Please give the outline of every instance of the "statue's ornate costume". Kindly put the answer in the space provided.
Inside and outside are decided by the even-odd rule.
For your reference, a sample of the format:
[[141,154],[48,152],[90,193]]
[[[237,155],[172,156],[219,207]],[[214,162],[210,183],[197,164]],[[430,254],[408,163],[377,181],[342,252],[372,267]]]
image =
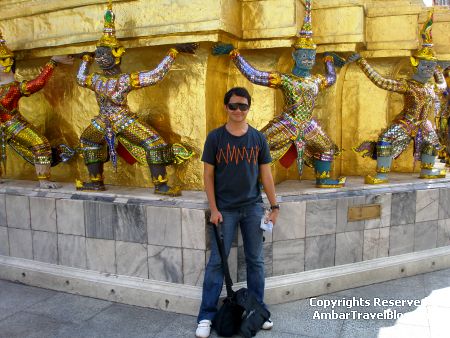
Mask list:
[[[41,181],[48,181],[50,178],[50,166],[62,161],[66,161],[73,155],[73,151],[65,145],[61,145],[56,148],[52,149],[48,140],[38,132],[36,128],[28,122],[19,112],[19,99],[24,96],[29,96],[43,88],[50,78],[57,64],[54,60],[50,60],[43,68],[41,72],[35,79],[19,82],[15,81],[0,85],[0,128],[1,146],[0,150],[2,163],[5,167],[6,157],[6,144],[8,144],[22,157],[27,161],[35,166],[38,179]],[[4,69],[5,73],[9,73],[14,65],[14,54],[7,47],[5,41],[0,32],[0,61]]]
[[436,101],[437,109],[440,112],[436,118],[436,125],[439,138],[440,142],[446,148],[439,151],[439,158],[449,166],[450,164],[450,130],[449,126],[450,120],[450,65],[444,72],[445,79],[447,83],[447,90],[443,91]]
[[[442,148],[437,134],[430,120],[436,116],[436,101],[446,87],[442,73],[435,69],[434,74],[436,83],[424,83],[411,79],[388,79],[383,77],[374,70],[364,58],[358,58],[357,64],[374,84],[383,89],[399,93],[404,95],[404,106],[403,111],[399,113],[390,126],[381,134],[376,142],[367,141],[355,148],[356,152],[361,152],[363,156],[369,156],[377,160],[377,175],[373,176],[369,175],[366,178],[366,183],[371,184],[387,183],[387,174],[390,170],[392,159],[396,158],[406,149],[410,142],[414,140],[414,158],[421,161],[421,178],[432,178],[445,177],[445,172],[433,168],[438,151]],[[416,53],[412,60],[413,66],[417,67],[419,60],[436,61],[431,46],[431,32],[425,30],[431,30],[432,16],[425,25],[423,32],[424,38],[424,47]]]
[[[101,166],[110,158],[115,168],[117,164],[117,153],[130,163],[137,161],[142,164],[148,164],[152,172],[153,181],[156,187],[167,184],[165,165],[181,163],[191,157],[193,153],[180,144],[167,144],[155,130],[144,122],[138,120],[137,115],[130,110],[127,100],[128,93],[139,88],[155,85],[163,79],[173,64],[178,53],[177,49],[171,49],[167,55],[156,68],[150,71],[123,73],[119,69],[115,74],[99,73],[89,73],[89,67],[93,58],[89,54],[84,55],[78,72],[77,79],[78,84],[95,92],[99,108],[99,113],[81,135],[79,149],[83,156],[88,169],[97,164]],[[114,14],[110,3],[105,15],[105,23],[104,34],[97,45],[97,49],[103,47],[109,48],[116,59],[116,65],[120,64],[120,59],[125,50],[119,43],[115,36],[114,23]],[[97,170],[90,170],[91,184],[77,182],[77,189],[86,189],[103,190],[103,167]],[[176,188],[171,188],[165,192],[155,188],[155,192],[171,195],[179,195],[180,191]]]
[[[132,90],[157,84],[166,75],[173,63],[178,52],[172,48],[169,53],[155,69],[147,72],[124,73],[113,76],[105,76],[99,73],[88,74],[91,58],[85,56],[79,68],[77,79],[79,85],[90,89],[95,92],[100,110],[100,114],[93,119],[80,138],[81,148],[86,164],[106,161],[108,156],[105,147],[106,143],[109,148],[109,156],[115,166],[116,162],[115,138],[140,164],[156,164],[165,165],[182,162],[192,156],[190,152],[180,144],[168,145],[154,129],[138,119],[137,115],[130,111],[127,101],[127,95]],[[125,154],[123,148],[119,148],[119,153]]]
[[[304,76],[275,72],[260,71],[251,66],[244,58],[237,49],[233,49],[230,55],[236,66],[245,77],[254,84],[280,89],[284,96],[285,107],[283,112],[268,123],[262,130],[269,144],[273,161],[279,160],[283,166],[289,167],[296,158],[299,175],[302,174],[303,163],[315,168],[317,186],[326,188],[335,187],[342,187],[345,183],[345,177],[337,180],[330,179],[330,170],[333,159],[339,153],[339,149],[323,130],[320,125],[312,115],[318,93],[336,83],[336,74],[332,56],[328,55],[324,58],[326,75],[312,75],[307,72]],[[315,52],[316,46],[312,39],[311,12],[311,1],[306,1],[306,14],[303,26],[297,41],[293,46],[296,51],[306,50]]]

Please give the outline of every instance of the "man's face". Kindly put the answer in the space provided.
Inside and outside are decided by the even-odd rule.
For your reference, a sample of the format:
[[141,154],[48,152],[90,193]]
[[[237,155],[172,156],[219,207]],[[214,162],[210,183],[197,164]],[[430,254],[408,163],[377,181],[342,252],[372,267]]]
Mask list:
[[436,61],[420,60],[419,59],[419,63],[416,69],[416,73],[419,77],[427,80],[431,78],[433,75],[437,64]]
[[296,49],[292,54],[293,57],[295,61],[297,67],[301,69],[308,70],[308,71],[312,69],[315,63],[316,55],[316,51],[312,49]]
[[228,105],[225,105],[225,110],[227,111],[229,120],[235,122],[241,122],[245,120],[249,110],[249,107],[247,98],[234,95],[230,98]]
[[111,48],[107,47],[97,47],[97,48],[95,52],[95,60],[101,69],[111,69],[115,64],[115,57],[113,56]]

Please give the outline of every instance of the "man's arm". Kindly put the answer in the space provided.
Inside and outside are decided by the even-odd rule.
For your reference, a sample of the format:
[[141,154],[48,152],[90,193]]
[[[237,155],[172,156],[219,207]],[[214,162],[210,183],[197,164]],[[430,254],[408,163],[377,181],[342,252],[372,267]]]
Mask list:
[[[275,188],[273,179],[271,171],[270,164],[263,164],[259,166],[262,184],[263,184],[264,190],[271,206],[273,206],[277,204],[275,192]],[[279,209],[272,209],[268,219],[274,224],[275,224],[279,213]]]
[[211,212],[210,222],[217,224],[223,222],[223,218],[217,207],[216,202],[215,196],[214,179],[214,166],[208,163],[204,162],[204,180],[205,190],[209,204]]

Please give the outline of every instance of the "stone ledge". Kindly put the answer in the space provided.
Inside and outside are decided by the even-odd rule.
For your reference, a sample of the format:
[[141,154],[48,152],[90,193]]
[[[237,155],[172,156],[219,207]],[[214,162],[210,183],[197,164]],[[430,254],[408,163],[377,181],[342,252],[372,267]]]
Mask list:
[[[12,257],[0,256],[0,278],[29,285],[133,305],[153,308],[165,311],[196,315],[200,304],[201,296],[201,287],[176,284],[83,270]],[[382,258],[369,261],[269,278],[266,279],[266,302],[271,305],[325,294],[347,289],[438,270],[450,267],[450,246],[419,252],[406,254],[393,257]],[[246,283],[235,283],[234,290],[244,287]]]

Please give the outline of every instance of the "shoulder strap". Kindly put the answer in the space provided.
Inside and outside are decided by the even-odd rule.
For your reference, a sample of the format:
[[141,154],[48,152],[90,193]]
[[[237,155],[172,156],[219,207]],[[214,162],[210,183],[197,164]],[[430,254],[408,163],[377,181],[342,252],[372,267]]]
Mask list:
[[219,233],[216,225],[212,223],[209,224],[213,227],[213,228],[217,244],[221,258],[223,272],[224,272],[227,295],[230,299],[234,294],[234,292],[232,289],[232,285],[233,285],[229,270],[229,269],[225,252],[224,244],[222,235],[219,236]]

